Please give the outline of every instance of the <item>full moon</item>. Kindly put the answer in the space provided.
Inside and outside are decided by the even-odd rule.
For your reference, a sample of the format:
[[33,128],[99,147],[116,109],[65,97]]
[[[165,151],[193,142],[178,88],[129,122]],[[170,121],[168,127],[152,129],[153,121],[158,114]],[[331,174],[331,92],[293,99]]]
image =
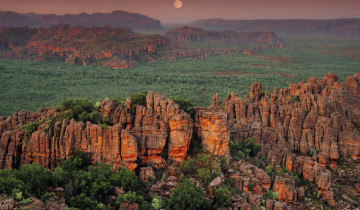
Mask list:
[[181,8],[183,4],[182,5],[182,1],[178,0],[175,0],[173,4],[176,9],[177,7],[177,9]]

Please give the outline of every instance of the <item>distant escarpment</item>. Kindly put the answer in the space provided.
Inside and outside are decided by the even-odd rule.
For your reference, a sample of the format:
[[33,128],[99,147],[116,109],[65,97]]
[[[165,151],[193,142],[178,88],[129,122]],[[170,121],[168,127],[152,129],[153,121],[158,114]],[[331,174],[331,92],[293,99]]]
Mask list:
[[209,31],[198,28],[193,27],[183,26],[167,32],[165,36],[172,40],[181,42],[186,41],[192,41],[208,43],[235,43],[239,44],[252,43],[264,43],[273,44],[284,43],[281,39],[277,37],[275,33],[271,32],[265,32],[245,33],[241,33],[234,31]]
[[116,28],[108,26],[102,27],[92,27],[61,25],[57,25],[47,28],[32,29],[27,27],[11,28],[4,28],[0,29],[0,47],[2,50],[2,56],[12,58],[21,59],[44,60],[60,60],[72,64],[80,64],[84,65],[91,64],[97,64],[105,66],[110,66],[114,68],[131,68],[137,63],[142,61],[153,60],[156,53],[161,48],[168,44],[169,40],[158,35],[143,35],[124,28]]
[[360,35],[360,19],[341,19],[319,20],[290,19],[274,20],[237,20],[215,19],[207,19],[203,20],[199,20],[192,23],[191,25],[212,30],[233,30],[243,32],[248,32],[271,31],[278,33],[303,34],[309,33],[330,34],[356,36]]
[[57,24],[68,24],[76,26],[94,26],[99,27],[108,25],[114,27],[118,27],[129,28],[135,30],[157,30],[162,28],[159,20],[156,20],[140,14],[134,13],[130,13],[123,11],[116,10],[111,13],[100,13],[86,14],[88,13],[74,14],[57,15],[51,14],[35,14],[37,13],[20,14],[15,12],[5,11],[0,11],[0,27],[19,27],[26,26],[34,28],[41,27],[46,27]]
[[[115,69],[123,69],[134,68],[135,65],[143,62],[159,60],[175,60],[181,58],[191,58],[202,59],[210,55],[218,53],[252,53],[272,48],[277,48],[282,47],[282,41],[273,33],[240,33],[227,31],[223,32],[217,32],[205,31],[201,29],[184,27],[168,32],[167,36],[153,35],[147,35],[136,33],[129,29],[108,26],[100,27],[94,27],[63,25],[56,25],[46,28],[36,28],[21,27],[11,28],[0,28],[0,57],[29,60],[37,60],[46,61],[50,60],[63,61],[70,64],[76,64],[85,65],[92,64],[111,67]],[[183,41],[194,41],[224,43],[233,43],[238,44],[238,47],[230,50],[222,48],[214,49],[202,47],[195,49],[184,44]],[[249,48],[243,45],[249,43],[261,44],[261,46]]]
[[[94,107],[85,103],[76,104],[72,101],[64,102],[61,108],[41,108],[35,113],[22,111],[6,118],[0,118],[0,168],[15,168],[25,164],[34,162],[54,170],[60,161],[69,158],[77,148],[90,154],[92,163],[104,162],[116,168],[122,167],[139,172],[144,183],[160,168],[165,168],[170,175],[169,180],[173,180],[174,176],[180,176],[173,166],[190,160],[189,152],[197,144],[202,145],[202,152],[209,154],[213,157],[224,157],[223,166],[221,174],[203,187],[210,197],[215,189],[227,180],[231,180],[232,185],[246,196],[232,196],[231,207],[265,206],[269,209],[285,209],[287,205],[301,207],[315,201],[303,198],[314,196],[339,209],[344,209],[350,201],[358,205],[355,199],[359,197],[355,187],[360,184],[355,174],[360,172],[358,166],[352,167],[346,164],[354,165],[355,161],[360,159],[360,72],[341,83],[337,81],[337,76],[329,73],[322,79],[310,78],[306,81],[291,85],[285,89],[274,89],[270,94],[268,90],[263,91],[262,83],[257,82],[251,86],[249,95],[239,99],[233,92],[224,98],[222,105],[218,95],[214,96],[211,107],[196,107],[191,115],[182,110],[175,102],[157,93],[150,92],[141,97],[128,98],[123,104],[105,99]],[[168,196],[177,183],[161,180],[150,187],[160,196]],[[340,196],[347,190],[353,190],[353,198]]]

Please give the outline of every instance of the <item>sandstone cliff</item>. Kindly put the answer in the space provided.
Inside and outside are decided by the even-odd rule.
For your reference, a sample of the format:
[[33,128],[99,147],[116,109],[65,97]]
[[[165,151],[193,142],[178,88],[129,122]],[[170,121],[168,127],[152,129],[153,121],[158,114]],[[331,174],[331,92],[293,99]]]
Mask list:
[[[250,97],[240,99],[233,93],[224,99],[225,109],[229,119],[230,133],[230,139],[236,142],[244,142],[248,137],[252,137],[258,145],[261,145],[261,154],[267,157],[267,162],[274,165],[279,164],[284,166],[290,172],[294,171],[317,185],[323,195],[330,203],[334,203],[331,189],[332,175],[328,168],[335,170],[340,158],[360,159],[360,134],[355,125],[359,122],[360,112],[360,95],[358,90],[360,86],[360,74],[356,74],[352,77],[348,77],[344,83],[338,83],[336,75],[329,73],[323,79],[311,78],[304,83],[292,84],[286,89],[274,89],[271,95],[266,89],[263,93],[261,83],[256,83],[250,87]],[[277,177],[272,190],[279,192],[279,199],[286,201],[294,201],[296,196],[292,187],[288,188],[284,183],[283,178]],[[312,153],[311,157],[307,156]]]
[[57,122],[51,127],[50,122],[45,120],[31,136],[27,136],[23,128],[26,124],[55,116],[59,113],[59,109],[40,109],[35,113],[21,111],[5,119],[0,118],[0,164],[1,168],[8,168],[17,167],[23,164],[35,162],[45,167],[54,168],[60,160],[68,158],[76,149],[80,149],[90,154],[91,159],[93,163],[103,162],[118,167],[124,167],[133,170],[139,165],[150,165],[156,167],[163,165],[165,153],[175,164],[181,163],[186,157],[193,130],[193,121],[190,115],[180,110],[174,102],[157,93],[149,92],[146,98],[146,106],[137,105],[135,116],[131,114],[132,101],[128,99],[125,104],[117,107],[110,101],[103,101],[100,108],[101,114],[110,116],[110,123],[115,124],[106,128],[88,122],[84,123],[66,119]]
[[0,48],[3,49],[2,56],[7,57],[21,59],[44,60],[61,60],[71,64],[79,64],[83,65],[92,64],[99,64],[105,66],[110,66],[116,69],[121,68],[132,68],[137,62],[144,61],[153,60],[153,56],[170,41],[158,35],[143,35],[124,28],[116,28],[108,26],[102,27],[90,27],[63,25],[56,25],[48,28],[43,28],[33,29],[25,27],[21,28],[4,28],[0,29]]
[[174,41],[181,41],[179,42],[188,41],[192,41],[208,43],[236,43],[240,44],[249,43],[259,43],[278,44],[284,42],[272,32],[267,32],[241,33],[234,31],[207,31],[200,28],[191,27],[183,26],[167,32],[165,36]]

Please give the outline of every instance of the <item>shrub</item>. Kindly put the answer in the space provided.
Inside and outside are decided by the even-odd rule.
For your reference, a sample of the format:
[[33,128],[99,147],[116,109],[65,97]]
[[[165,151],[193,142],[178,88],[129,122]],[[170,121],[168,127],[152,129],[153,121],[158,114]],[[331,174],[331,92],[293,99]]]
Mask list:
[[214,190],[214,205],[216,208],[229,206],[231,203],[230,192],[228,188],[224,186],[222,186],[219,188]]
[[33,201],[29,198],[25,199],[24,198],[21,202],[22,205],[27,205],[32,203]]
[[160,198],[156,197],[155,196],[152,200],[151,204],[154,209],[155,210],[159,210],[164,208],[164,201]]
[[23,193],[21,192],[22,191],[16,188],[14,188],[11,193],[11,196],[17,201],[19,201],[23,199]]
[[209,208],[209,203],[205,198],[203,192],[200,188],[193,185],[190,181],[186,179],[175,189],[172,192],[169,199],[168,205],[167,207],[171,209],[179,210],[186,209],[205,209]]
[[254,139],[253,138],[249,138],[247,139],[246,140],[246,149],[250,149],[249,150],[248,154],[253,157],[255,157],[260,150],[261,149],[259,145],[257,145],[254,143]]
[[74,118],[76,120],[80,120],[80,115],[85,112],[88,113],[92,111],[94,107],[93,104],[86,99],[69,99],[63,101],[61,106],[60,109],[62,112],[66,112],[70,113],[68,114],[70,118]]
[[37,123],[31,122],[27,124],[26,124],[24,129],[26,134],[29,139],[34,131],[35,132],[38,128],[39,124]]
[[184,111],[189,114],[192,118],[195,116],[195,110],[193,106],[193,104],[190,100],[181,98],[179,97],[171,97],[171,98],[175,103],[179,105],[179,109],[183,110]]
[[268,164],[265,169],[265,170],[267,174],[271,174],[272,173],[274,168],[272,164]]
[[312,157],[314,153],[318,153],[318,149],[313,148],[313,149],[310,150],[308,154],[308,156]]
[[297,102],[301,101],[300,100],[300,99],[299,95],[294,95],[293,97],[292,95],[291,101],[292,103]]
[[93,209],[97,206],[98,202],[94,200],[91,199],[84,194],[86,193],[81,193],[80,195],[72,196],[69,200],[69,205],[76,208],[88,210]]
[[270,190],[266,193],[268,194],[265,196],[269,199],[276,199],[278,196],[278,192],[274,192]]
[[42,201],[47,203],[48,202],[50,198],[52,198],[56,196],[57,195],[53,192],[49,193],[51,192],[47,192],[41,196],[41,199]]
[[89,116],[88,112],[85,111],[81,113],[78,117],[79,119],[77,120],[84,122],[89,121],[90,120],[90,116]]
[[248,187],[249,189],[249,191],[253,191],[255,185],[253,184],[255,183],[250,183]]
[[100,119],[101,113],[97,111],[92,111],[89,116],[91,123],[96,124],[98,124]]
[[144,198],[140,195],[137,195],[136,192],[130,191],[128,192],[124,195],[123,196],[119,196],[116,200],[116,205],[119,206],[120,206],[122,202],[127,201],[131,202],[132,203],[136,203],[140,205],[144,202]]

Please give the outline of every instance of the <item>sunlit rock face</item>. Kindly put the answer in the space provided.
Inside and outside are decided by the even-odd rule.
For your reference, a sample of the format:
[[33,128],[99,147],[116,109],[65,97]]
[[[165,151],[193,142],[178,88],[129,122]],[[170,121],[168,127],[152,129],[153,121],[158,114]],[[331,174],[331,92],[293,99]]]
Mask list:
[[165,161],[164,156],[172,160],[173,164],[180,164],[187,155],[193,131],[193,121],[189,114],[179,110],[178,105],[171,100],[157,93],[149,92],[146,98],[146,106],[137,105],[135,115],[131,115],[132,100],[127,99],[125,104],[116,106],[110,101],[103,101],[99,109],[102,117],[109,116],[110,123],[115,124],[106,128],[88,122],[84,123],[66,119],[55,123],[54,127],[50,127],[48,122],[43,123],[30,137],[25,134],[24,125],[31,122],[36,122],[44,118],[55,116],[60,111],[56,109],[39,109],[37,113],[23,112],[17,113],[5,119],[0,118],[1,150],[1,168],[9,168],[32,162],[54,169],[60,160],[68,159],[73,153],[75,149],[80,149],[88,153],[93,163],[103,162],[112,165],[116,168],[122,167],[134,170],[140,165],[148,165],[156,167],[162,166]]

